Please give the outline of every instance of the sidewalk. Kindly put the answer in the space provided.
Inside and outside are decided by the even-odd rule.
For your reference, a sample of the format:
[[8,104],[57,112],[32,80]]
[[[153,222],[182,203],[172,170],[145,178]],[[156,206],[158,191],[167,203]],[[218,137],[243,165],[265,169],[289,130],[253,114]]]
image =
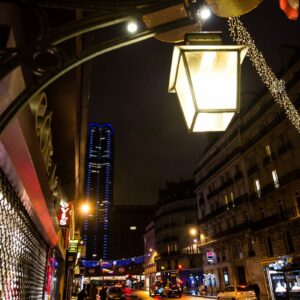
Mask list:
[[183,293],[190,296],[205,298],[215,299],[217,298],[216,295],[200,295],[199,292],[193,289],[189,289],[191,290],[184,290]]

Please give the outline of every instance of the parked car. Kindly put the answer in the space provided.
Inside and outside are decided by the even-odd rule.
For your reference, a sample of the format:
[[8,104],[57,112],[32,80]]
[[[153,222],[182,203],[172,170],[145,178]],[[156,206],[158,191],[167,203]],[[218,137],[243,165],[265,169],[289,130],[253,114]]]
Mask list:
[[179,286],[178,285],[169,283],[165,285],[162,292],[162,296],[169,297],[179,297],[179,299],[182,295],[182,288]]
[[161,296],[163,292],[163,283],[160,281],[155,282],[153,285],[152,284],[149,290],[149,296],[152,297],[156,296],[157,295]]
[[222,291],[217,294],[217,299],[227,299],[231,300],[240,299],[255,300],[256,298],[255,292],[247,286],[239,285],[233,286],[235,285],[230,285],[232,286],[228,286]]
[[107,290],[107,299],[110,300],[119,300],[123,299],[123,291],[122,287],[118,287],[114,286],[113,287],[109,287]]

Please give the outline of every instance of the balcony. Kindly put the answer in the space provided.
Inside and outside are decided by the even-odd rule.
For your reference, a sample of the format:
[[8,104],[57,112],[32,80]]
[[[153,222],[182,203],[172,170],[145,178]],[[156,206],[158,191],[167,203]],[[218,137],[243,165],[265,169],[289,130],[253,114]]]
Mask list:
[[249,222],[246,222],[242,223],[227,229],[228,230],[221,231],[216,233],[213,237],[214,238],[221,238],[221,237],[233,234],[240,232],[241,232],[250,228],[250,226]]
[[[227,206],[228,205],[224,205],[220,207],[208,214],[200,220],[198,222],[199,225],[204,223],[210,220],[227,211],[228,208],[232,208],[233,206],[232,202]],[[244,194],[239,197],[235,199],[234,198],[234,203],[235,207],[247,201],[248,201],[249,197],[248,194]]]
[[275,154],[273,153],[270,154],[272,155],[268,155],[264,157],[263,161],[263,165],[265,166],[272,162],[275,158]]
[[278,156],[280,156],[287,152],[289,150],[293,149],[292,145],[288,140],[288,142],[280,146],[279,147],[277,152],[278,154]]
[[254,165],[249,168],[247,173],[248,175],[249,176],[253,174],[259,170],[257,164]]
[[282,218],[281,218],[280,214],[274,214],[274,215],[267,217],[258,221],[252,223],[251,225],[251,229],[254,231],[255,231],[268,227],[272,226],[281,222]]
[[235,182],[242,178],[243,177],[243,173],[240,171],[238,171],[234,176],[234,180]]

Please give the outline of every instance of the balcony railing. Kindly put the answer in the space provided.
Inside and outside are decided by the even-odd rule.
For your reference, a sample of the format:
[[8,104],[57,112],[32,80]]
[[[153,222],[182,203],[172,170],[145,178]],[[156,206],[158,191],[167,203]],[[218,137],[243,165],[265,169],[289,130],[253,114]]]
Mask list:
[[253,174],[259,170],[257,164],[254,165],[249,168],[247,174],[248,172],[248,176],[249,176]]
[[288,140],[288,142],[280,146],[279,147],[277,152],[278,154],[278,156],[280,156],[287,152],[289,150],[293,149],[292,145]]
[[264,157],[263,161],[263,165],[265,166],[272,162],[274,159],[275,161],[275,154],[273,153],[270,154],[272,155],[268,155]]

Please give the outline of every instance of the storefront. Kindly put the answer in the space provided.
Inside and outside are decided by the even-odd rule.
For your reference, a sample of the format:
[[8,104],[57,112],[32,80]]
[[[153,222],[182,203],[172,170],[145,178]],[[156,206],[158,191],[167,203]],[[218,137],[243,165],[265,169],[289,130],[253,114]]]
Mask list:
[[204,281],[203,279],[204,284],[207,288],[207,291],[208,295],[216,295],[217,291],[217,287],[216,274],[212,273],[207,273],[205,274],[204,275]]
[[293,258],[283,269],[285,276],[287,284],[287,291],[289,299],[293,300],[300,299],[300,257],[296,258]]
[[292,258],[288,256],[283,256],[277,260],[265,266],[264,270],[266,275],[267,281],[269,287],[271,298],[276,300],[287,299],[300,299],[300,265],[296,258]]
[[0,266],[0,299],[43,299],[45,292],[45,288],[46,276],[45,272],[48,260],[48,246],[40,234],[18,196],[0,168],[0,171]]

